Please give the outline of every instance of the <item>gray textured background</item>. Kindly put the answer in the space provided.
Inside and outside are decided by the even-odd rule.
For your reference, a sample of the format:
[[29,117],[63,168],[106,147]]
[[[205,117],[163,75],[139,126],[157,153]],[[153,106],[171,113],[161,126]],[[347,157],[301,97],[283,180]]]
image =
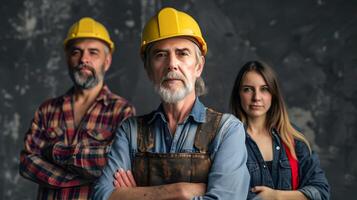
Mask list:
[[262,59],[272,64],[278,73],[291,116],[295,124],[301,127],[320,156],[322,166],[325,170],[332,188],[332,199],[355,199],[357,161],[356,132],[357,85],[355,81],[357,77],[357,1],[345,0],[268,0],[194,0],[166,1],[142,0],[108,1],[92,0],[63,0],[59,1],[41,0],[2,0],[0,8],[1,15],[0,44],[0,199],[35,199],[36,185],[20,177],[18,173],[19,152],[22,147],[24,135],[29,125],[35,110],[45,99],[62,94],[72,85],[68,77],[61,44],[68,28],[75,21],[84,16],[91,16],[105,24],[109,29],[116,46],[113,64],[107,77],[107,82],[112,90],[130,100],[141,114],[149,111],[158,105],[158,100],[146,76],[138,53],[139,47],[140,33],[144,23],[155,11],[164,6],[172,6],[188,12],[198,20],[208,43],[209,50],[206,62],[204,77],[209,88],[209,94],[202,100],[208,105],[222,111],[228,111],[228,100],[234,79],[240,67],[245,62],[252,59]]

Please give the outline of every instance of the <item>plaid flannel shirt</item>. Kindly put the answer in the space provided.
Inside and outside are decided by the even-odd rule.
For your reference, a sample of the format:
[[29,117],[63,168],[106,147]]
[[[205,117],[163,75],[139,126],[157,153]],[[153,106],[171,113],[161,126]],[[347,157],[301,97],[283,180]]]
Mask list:
[[90,199],[93,183],[101,174],[101,170],[107,164],[106,156],[109,150],[116,129],[123,120],[131,116],[135,115],[135,108],[123,98],[111,93],[107,86],[103,86],[96,100],[86,112],[77,128],[75,128],[74,121],[74,116],[72,104],[73,88],[64,95],[57,98],[51,99],[42,104],[36,112],[25,138],[25,146],[20,155],[20,174],[24,177],[33,181],[39,184],[38,199]]

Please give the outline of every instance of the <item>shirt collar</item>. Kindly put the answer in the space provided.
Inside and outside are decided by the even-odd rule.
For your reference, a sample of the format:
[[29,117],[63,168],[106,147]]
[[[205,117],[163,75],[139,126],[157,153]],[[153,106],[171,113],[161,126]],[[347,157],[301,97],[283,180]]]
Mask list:
[[277,130],[274,128],[273,127],[272,132],[273,140],[280,146],[281,145],[280,138],[280,137]]
[[[96,99],[97,102],[102,101],[103,101],[104,105],[108,105],[110,100],[115,99],[116,99],[116,96],[109,90],[108,86],[104,84],[98,95]],[[73,96],[74,92],[74,87],[71,88],[71,89],[67,91],[65,95],[63,96],[64,100],[69,99]]]
[[[195,122],[200,123],[204,123],[206,120],[206,107],[202,104],[198,98],[196,98],[193,106],[191,111],[185,121],[186,123],[187,119],[192,118]],[[148,123],[152,123],[157,117],[161,117],[160,118],[163,122],[167,123],[167,121],[165,115],[165,114],[162,103],[161,103],[157,109],[151,113],[151,117],[149,118]]]

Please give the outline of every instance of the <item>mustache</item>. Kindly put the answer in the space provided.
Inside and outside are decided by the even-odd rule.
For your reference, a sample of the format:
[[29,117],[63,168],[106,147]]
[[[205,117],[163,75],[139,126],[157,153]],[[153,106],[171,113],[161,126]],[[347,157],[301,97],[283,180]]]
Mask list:
[[168,73],[162,78],[161,83],[167,80],[172,79],[176,79],[180,80],[184,82],[186,82],[186,78],[179,74],[175,72],[170,72]]
[[83,68],[89,68],[87,69],[93,68],[93,67],[87,64],[81,63],[73,67],[75,70],[81,70]]
[[96,73],[94,68],[90,65],[82,63],[79,64],[73,67],[74,71],[79,71],[84,68],[89,70],[95,75]]

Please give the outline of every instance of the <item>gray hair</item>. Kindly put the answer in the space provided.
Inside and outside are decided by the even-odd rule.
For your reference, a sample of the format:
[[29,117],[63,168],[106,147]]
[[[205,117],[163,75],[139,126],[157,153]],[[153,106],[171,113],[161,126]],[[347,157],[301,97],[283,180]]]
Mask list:
[[[197,96],[201,96],[206,94],[208,93],[208,89],[206,88],[205,83],[202,77],[201,76],[197,78],[195,84],[195,92]],[[201,58],[202,56],[202,52],[200,48],[196,45],[194,45],[195,47],[196,59],[197,63],[196,64],[203,62]]]

